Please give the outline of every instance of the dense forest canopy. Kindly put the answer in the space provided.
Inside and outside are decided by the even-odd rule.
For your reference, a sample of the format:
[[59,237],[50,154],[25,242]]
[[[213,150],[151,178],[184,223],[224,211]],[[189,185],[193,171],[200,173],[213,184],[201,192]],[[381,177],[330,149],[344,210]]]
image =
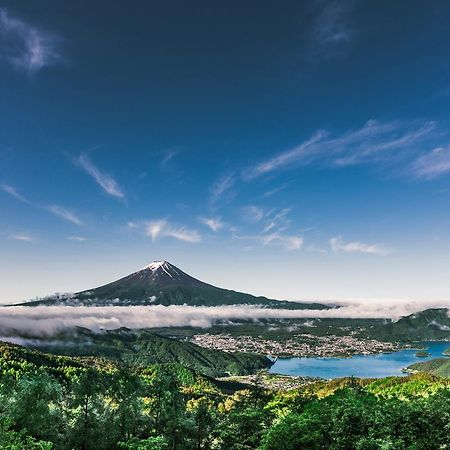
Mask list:
[[257,382],[250,388],[239,385],[218,385],[215,381],[176,364],[133,367],[97,358],[78,358],[49,355],[10,344],[2,344],[0,351],[0,447],[12,449],[48,449],[221,450],[286,450],[309,449],[355,450],[386,449],[444,449],[450,447],[450,380],[425,374],[372,380],[345,379],[313,383],[302,389],[287,391],[272,391],[264,389]]

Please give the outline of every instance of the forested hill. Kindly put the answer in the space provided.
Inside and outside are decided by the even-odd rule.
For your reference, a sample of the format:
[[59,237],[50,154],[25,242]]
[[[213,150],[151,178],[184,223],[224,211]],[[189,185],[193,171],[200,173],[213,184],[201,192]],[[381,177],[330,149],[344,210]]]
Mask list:
[[240,375],[252,373],[258,370],[270,367],[272,361],[265,356],[246,353],[228,353],[223,351],[203,348],[184,340],[178,340],[160,336],[148,330],[131,330],[124,328],[96,333],[83,328],[78,328],[58,334],[52,338],[41,339],[35,338],[25,341],[27,346],[57,355],[76,356],[90,356],[103,357],[113,361],[120,362],[136,366],[147,366],[152,364],[177,363],[203,374],[216,377],[229,374]]
[[440,376],[445,377],[450,377],[450,356],[443,358],[437,358],[427,361],[419,362],[411,365],[407,368],[411,373],[422,372]]
[[372,328],[378,339],[396,341],[416,341],[439,340],[450,339],[450,310],[446,308],[429,309],[402,317],[397,321],[389,322],[377,327]]

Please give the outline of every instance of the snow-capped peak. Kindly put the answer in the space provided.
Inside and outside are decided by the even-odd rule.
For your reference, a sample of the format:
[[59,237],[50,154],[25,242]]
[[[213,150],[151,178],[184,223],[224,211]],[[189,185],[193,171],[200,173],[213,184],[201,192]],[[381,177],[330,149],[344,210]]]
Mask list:
[[173,265],[167,261],[154,261],[131,275],[132,276],[137,275],[141,279],[149,280],[153,282],[163,282],[167,283],[169,281],[170,283],[177,282],[187,282],[192,283],[193,279],[196,283],[198,281],[189,276]]
[[139,270],[149,270],[154,271],[160,268],[168,265],[167,261],[153,261],[153,262],[149,264],[141,269]]

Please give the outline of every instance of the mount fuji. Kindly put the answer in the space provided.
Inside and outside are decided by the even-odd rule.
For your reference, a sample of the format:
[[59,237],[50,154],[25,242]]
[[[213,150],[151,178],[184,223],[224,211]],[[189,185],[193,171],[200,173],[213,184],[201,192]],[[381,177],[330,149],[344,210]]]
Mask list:
[[76,305],[93,306],[116,305],[120,306],[131,305],[179,305],[202,306],[239,305],[258,305],[269,308],[300,309],[325,309],[329,306],[316,303],[302,303],[269,299],[265,297],[259,297],[231,290],[216,287],[192,277],[167,261],[154,261],[141,269],[118,280],[93,289],[85,290],[69,295],[56,295],[23,304],[29,306],[62,304],[63,305]]

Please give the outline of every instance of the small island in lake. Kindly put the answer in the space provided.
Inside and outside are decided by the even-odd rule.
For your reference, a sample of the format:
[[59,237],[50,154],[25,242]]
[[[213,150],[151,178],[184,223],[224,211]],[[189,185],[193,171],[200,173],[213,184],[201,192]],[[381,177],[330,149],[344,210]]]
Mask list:
[[427,357],[431,356],[431,355],[428,351],[424,350],[420,350],[416,352],[415,356],[418,357],[422,357],[420,358]]

